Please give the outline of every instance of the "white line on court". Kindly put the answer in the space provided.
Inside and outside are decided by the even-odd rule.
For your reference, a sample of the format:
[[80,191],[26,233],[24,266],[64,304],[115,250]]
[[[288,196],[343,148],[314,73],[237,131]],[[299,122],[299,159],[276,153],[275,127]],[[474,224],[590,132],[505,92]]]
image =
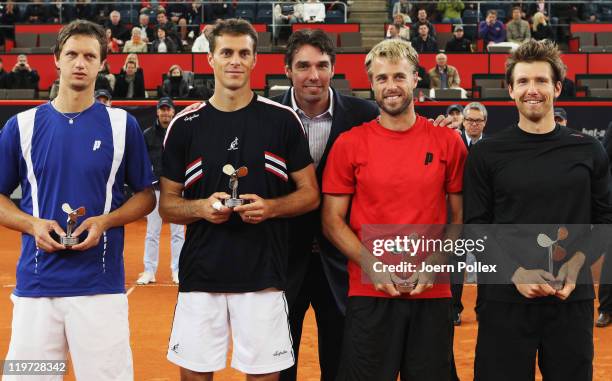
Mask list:
[[133,292],[136,287],[137,286],[133,286],[127,290],[126,295],[127,296],[128,296]]

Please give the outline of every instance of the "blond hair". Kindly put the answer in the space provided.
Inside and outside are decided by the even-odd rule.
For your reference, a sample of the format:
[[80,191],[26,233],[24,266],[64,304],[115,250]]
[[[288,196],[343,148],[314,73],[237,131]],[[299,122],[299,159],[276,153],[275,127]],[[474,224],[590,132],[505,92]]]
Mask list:
[[365,60],[365,64],[368,75],[371,79],[372,74],[371,71],[371,64],[375,58],[385,58],[391,61],[398,61],[405,58],[409,63],[413,65],[414,71],[416,71],[418,67],[418,54],[411,44],[405,41],[398,39],[388,39],[382,41],[373,47],[367,55]]
[[547,25],[546,19],[544,14],[541,12],[536,12],[532,17],[532,23],[533,21],[532,28],[533,31],[537,31],[537,28],[539,24]]

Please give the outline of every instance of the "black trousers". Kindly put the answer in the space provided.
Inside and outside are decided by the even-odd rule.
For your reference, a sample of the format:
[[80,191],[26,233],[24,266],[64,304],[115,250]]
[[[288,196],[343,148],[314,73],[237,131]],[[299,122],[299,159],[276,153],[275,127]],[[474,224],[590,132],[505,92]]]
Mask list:
[[333,381],[336,377],[341,356],[340,350],[344,328],[344,316],[338,307],[324,273],[319,253],[314,255],[309,264],[309,268],[297,298],[289,307],[289,319],[296,362],[292,367],[282,371],[280,377],[280,381],[292,381],[296,380],[301,338],[304,318],[308,309],[312,304],[317,324],[319,360],[322,381]]
[[593,321],[594,305],[592,300],[566,303],[511,303],[486,300],[486,307],[480,313],[476,352],[474,381],[535,381],[535,365],[536,357],[544,381],[591,381],[593,376]]
[[600,284],[598,293],[599,301],[599,312],[601,313],[605,312],[608,313],[612,313],[612,246],[609,246],[607,251],[604,257],[601,273],[600,280]]
[[337,381],[396,381],[399,373],[402,381],[449,381],[451,369],[450,364],[453,331],[451,305],[450,299],[432,299],[406,300],[394,298],[364,297],[349,297],[342,350],[342,359]]

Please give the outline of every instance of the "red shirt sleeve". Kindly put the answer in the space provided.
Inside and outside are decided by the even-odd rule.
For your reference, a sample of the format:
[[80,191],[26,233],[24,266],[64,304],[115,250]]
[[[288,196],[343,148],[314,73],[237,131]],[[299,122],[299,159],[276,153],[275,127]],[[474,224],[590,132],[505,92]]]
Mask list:
[[467,156],[467,150],[459,134],[449,129],[450,134],[448,134],[447,143],[448,150],[447,159],[445,186],[447,193],[458,193],[462,192],[463,184],[463,176],[464,168]]
[[326,163],[323,178],[323,193],[338,194],[353,194],[355,191],[356,178],[355,180],[355,167],[354,154],[355,144],[352,143],[351,135],[348,133],[343,133],[338,138],[333,145]]

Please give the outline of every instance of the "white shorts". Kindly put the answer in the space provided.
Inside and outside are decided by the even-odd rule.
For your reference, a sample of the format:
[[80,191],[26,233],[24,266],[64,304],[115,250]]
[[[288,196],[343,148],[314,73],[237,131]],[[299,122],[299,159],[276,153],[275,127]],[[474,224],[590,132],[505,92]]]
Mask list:
[[[133,368],[129,337],[128,307],[127,296],[123,294],[108,294],[87,296],[65,297],[20,297],[10,294],[13,305],[12,333],[6,360],[66,360],[69,350],[76,380],[99,381],[133,381]],[[63,376],[3,376],[2,381],[32,380],[49,381],[61,380]]]
[[213,372],[225,368],[231,330],[233,349],[231,367],[247,374],[263,374],[277,372],[290,367],[294,364],[294,356],[288,320],[288,312],[284,292],[275,290],[244,293],[217,293],[195,292],[179,293],[169,345],[167,357],[169,361],[189,370],[197,372]]

